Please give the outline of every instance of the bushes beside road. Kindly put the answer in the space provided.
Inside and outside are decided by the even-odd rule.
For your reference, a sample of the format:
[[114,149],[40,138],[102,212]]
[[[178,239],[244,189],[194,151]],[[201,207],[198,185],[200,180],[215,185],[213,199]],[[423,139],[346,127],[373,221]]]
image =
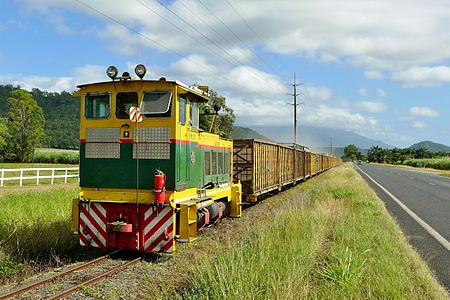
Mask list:
[[450,170],[450,159],[411,159],[403,161],[403,164],[408,166],[426,168],[431,168],[443,170]]

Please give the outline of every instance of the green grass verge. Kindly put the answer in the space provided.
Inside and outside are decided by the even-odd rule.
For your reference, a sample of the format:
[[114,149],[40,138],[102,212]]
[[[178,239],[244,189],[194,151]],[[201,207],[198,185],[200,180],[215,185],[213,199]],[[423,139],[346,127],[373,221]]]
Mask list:
[[245,236],[228,249],[214,256],[201,257],[191,273],[191,279],[187,288],[175,294],[186,299],[380,299],[446,299],[448,295],[435,279],[426,265],[419,256],[408,244],[398,226],[388,214],[383,204],[358,174],[347,165],[331,170],[308,182],[298,189],[296,195],[285,197],[283,202],[272,203],[273,212],[266,222],[260,222]]
[[11,192],[0,195],[0,280],[19,274],[37,269],[59,264],[61,261],[73,259],[72,255],[78,249],[77,238],[70,232],[71,206],[71,201],[77,194],[79,189],[76,184],[64,186],[59,186],[55,189],[45,190],[38,188],[32,191],[22,192]]

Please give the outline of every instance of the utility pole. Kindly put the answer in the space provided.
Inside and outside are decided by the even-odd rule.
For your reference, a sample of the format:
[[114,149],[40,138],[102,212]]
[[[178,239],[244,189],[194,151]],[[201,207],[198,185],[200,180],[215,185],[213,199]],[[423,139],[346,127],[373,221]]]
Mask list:
[[333,155],[333,140],[331,137],[331,151],[330,152],[332,157]]
[[292,96],[293,96],[294,103],[292,104],[290,104],[294,106],[294,144],[298,144],[297,135],[297,106],[300,104],[297,104],[297,96],[299,95],[297,92],[297,86],[299,86],[296,81],[296,74],[294,71],[293,76],[293,85],[292,83],[293,89],[293,94],[288,94]]

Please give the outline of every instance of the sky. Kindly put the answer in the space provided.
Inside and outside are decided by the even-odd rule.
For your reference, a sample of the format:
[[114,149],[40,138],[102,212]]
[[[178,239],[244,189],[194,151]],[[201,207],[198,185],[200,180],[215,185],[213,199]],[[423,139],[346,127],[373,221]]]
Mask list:
[[395,146],[406,147],[425,139],[450,145],[450,16],[450,1],[382,0],[371,1],[357,0],[279,0],[172,0],[7,0],[0,3],[0,84],[13,84],[29,90],[36,88],[49,91],[75,91],[77,84],[108,80],[104,71],[112,64],[122,71],[133,73],[135,64],[142,63],[149,69],[145,79],[157,79],[162,76],[190,84],[206,85],[226,97],[228,106],[234,109],[237,126],[269,125],[274,126],[291,126],[293,122],[293,77],[295,71],[299,103],[298,110],[299,124],[348,130]]

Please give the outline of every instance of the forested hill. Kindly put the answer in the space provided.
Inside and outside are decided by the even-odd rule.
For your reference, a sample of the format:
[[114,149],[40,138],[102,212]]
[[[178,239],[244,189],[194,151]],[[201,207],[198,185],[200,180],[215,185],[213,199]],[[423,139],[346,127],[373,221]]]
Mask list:
[[255,131],[245,127],[242,127],[234,126],[232,131],[231,136],[234,139],[255,139],[267,141],[271,140]]
[[450,152],[450,147],[446,145],[432,142],[430,141],[422,141],[411,146],[410,148],[415,149],[421,149],[421,148],[429,150],[435,152]]
[[[45,120],[45,133],[44,146],[54,148],[63,148],[67,149],[72,148],[78,148],[79,144],[79,102],[77,98],[73,97],[70,93],[66,92],[59,93],[42,91],[38,89],[33,89],[31,93],[33,97],[37,102],[39,106],[43,109]],[[8,111],[7,104],[7,99],[11,91],[20,87],[9,85],[0,85],[0,114],[2,117],[6,116]]]

